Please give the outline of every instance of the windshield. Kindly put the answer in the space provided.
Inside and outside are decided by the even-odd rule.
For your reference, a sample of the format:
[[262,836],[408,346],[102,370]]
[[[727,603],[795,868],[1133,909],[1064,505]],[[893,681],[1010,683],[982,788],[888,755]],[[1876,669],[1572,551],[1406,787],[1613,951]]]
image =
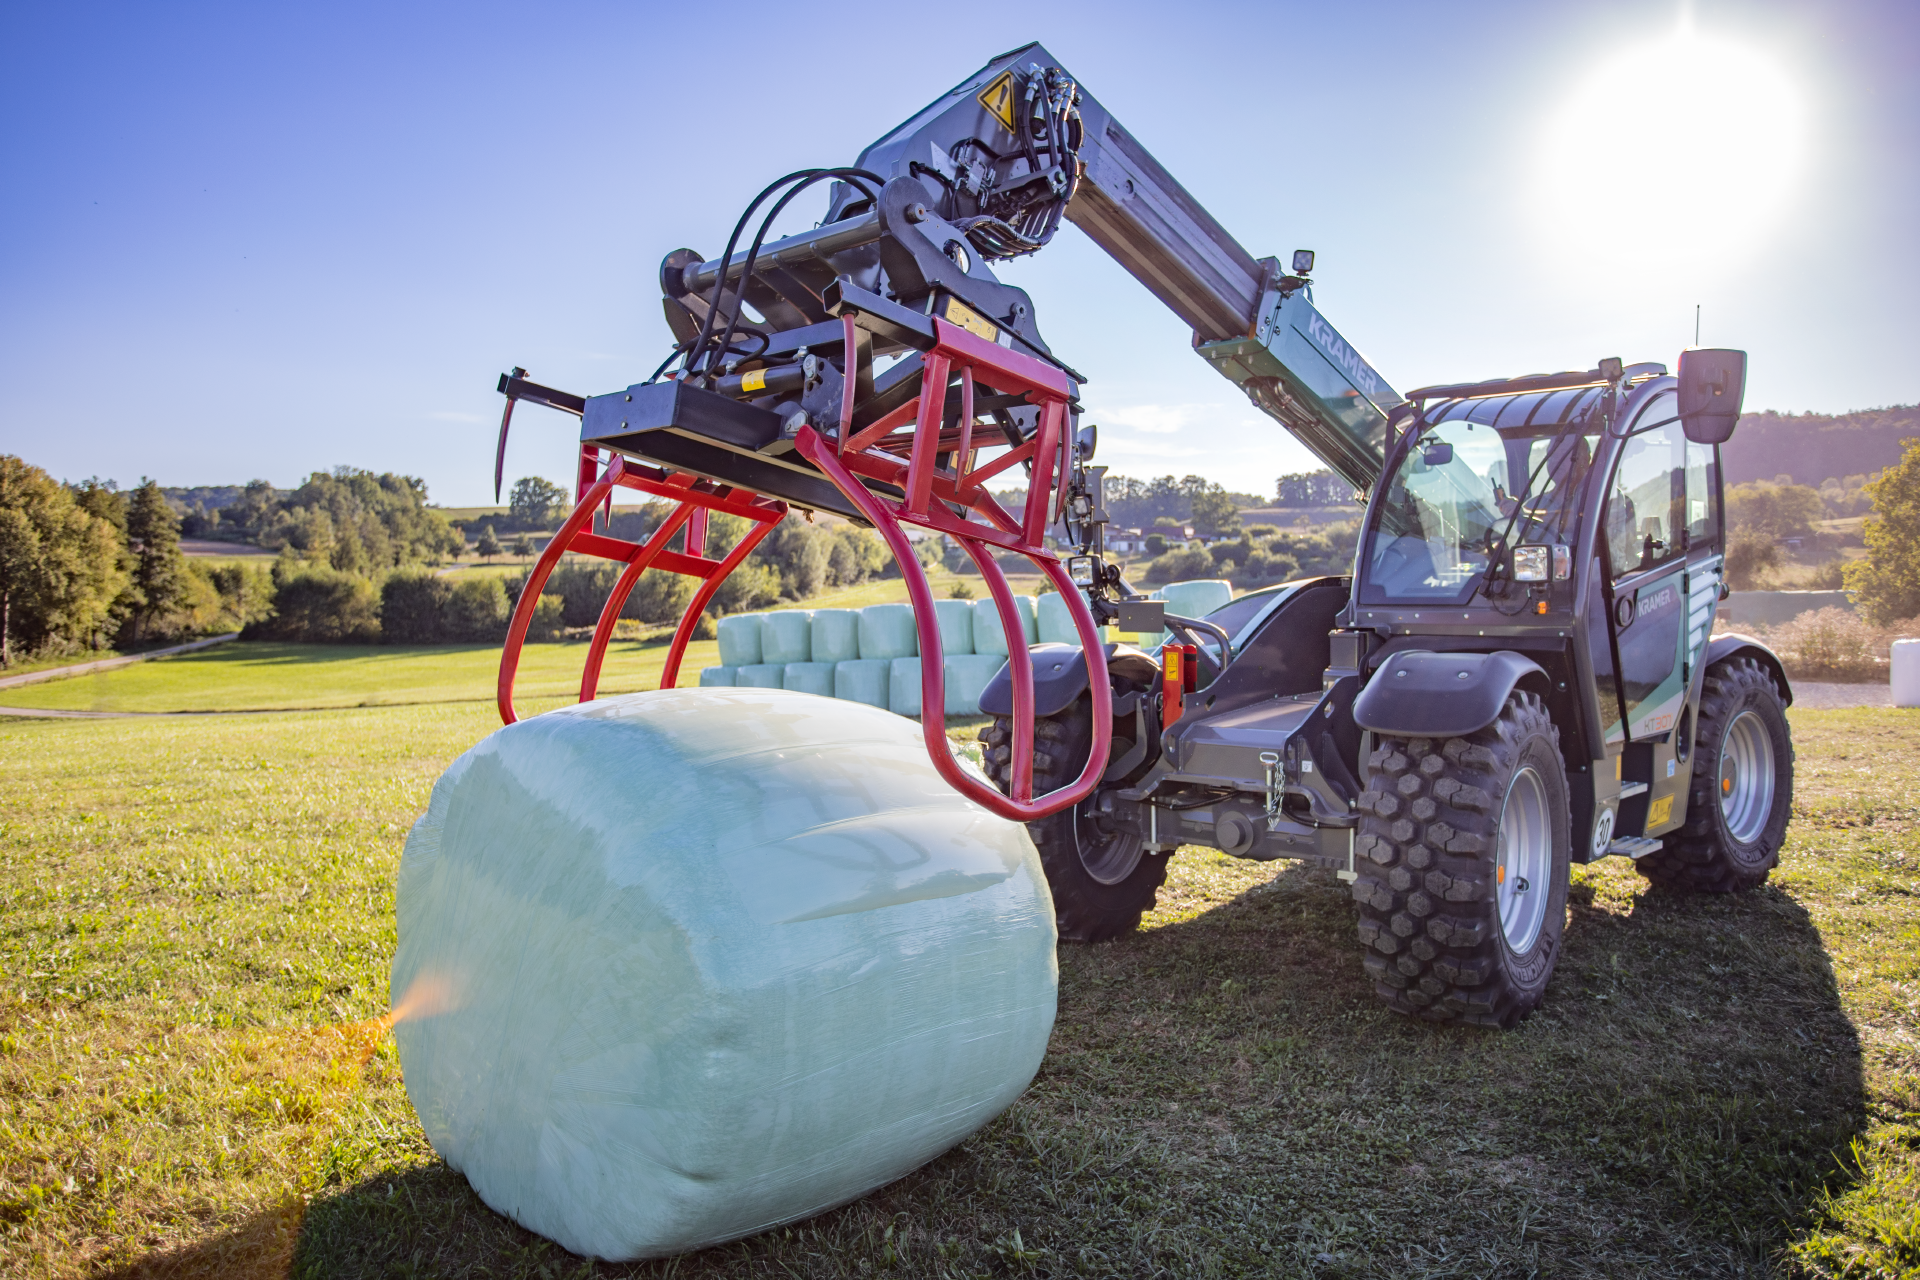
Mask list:
[[1555,438],[1552,425],[1499,429],[1461,419],[1425,426],[1391,478],[1367,538],[1362,600],[1459,603],[1470,598],[1487,566],[1491,545],[1502,538],[1507,545],[1572,542],[1580,489],[1592,457],[1591,437],[1576,427]]

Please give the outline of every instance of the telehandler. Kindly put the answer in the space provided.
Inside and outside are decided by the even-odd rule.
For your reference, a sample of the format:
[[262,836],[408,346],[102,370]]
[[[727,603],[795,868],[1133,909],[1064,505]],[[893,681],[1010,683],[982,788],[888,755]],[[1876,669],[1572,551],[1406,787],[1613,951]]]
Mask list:
[[[514,669],[542,584],[566,551],[606,557],[625,565],[597,626],[580,693],[592,699],[615,619],[643,571],[660,567],[699,581],[670,648],[661,687],[674,685],[685,647],[716,588],[790,509],[830,512],[876,529],[899,562],[918,620],[924,707],[944,706],[941,648],[931,594],[902,526],[943,533],[973,558],[995,602],[1013,653],[982,699],[990,787],[954,757],[939,714],[924,716],[924,742],[943,778],[986,809],[1028,823],[1052,887],[1061,938],[1095,942],[1136,927],[1182,844],[1327,866],[1352,885],[1367,971],[1388,1006],[1425,1019],[1510,1027],[1539,1003],[1560,949],[1571,863],[1624,854],[1657,885],[1718,893],[1757,886],[1774,865],[1790,811],[1793,751],[1783,710],[1793,696],[1779,659],[1755,640],[1711,634],[1725,588],[1720,448],[1738,423],[1745,353],[1691,348],[1667,367],[1608,359],[1585,371],[1395,391],[1313,305],[1313,253],[1255,260],[1038,44],[1001,55],[840,168],[796,170],[760,193],[716,259],[685,249],[667,255],[659,277],[674,348],[649,380],[586,398],[506,374],[496,484],[514,403],[528,399],[582,418],[577,504],[522,591],[500,668],[499,709],[512,722]],[[1194,349],[1353,487],[1366,506],[1352,576],[1309,578],[1245,594],[1203,619],[1173,615],[1132,587],[1107,551],[1095,428],[1079,424],[1082,375],[1045,343],[1029,294],[996,278],[992,263],[1039,251],[1071,220],[1192,328]],[[1079,645],[1027,645],[998,555],[1029,559],[1071,608]],[[673,500],[673,513],[642,543],[611,537],[594,517],[619,487]],[[815,229],[768,242],[770,226],[792,199],[828,183],[829,210]],[[707,517],[716,511],[746,518],[750,531],[731,548],[708,550]],[[1102,625],[1165,635],[1156,652],[1104,641]],[[1024,481],[1024,500],[1004,501],[986,486]]]

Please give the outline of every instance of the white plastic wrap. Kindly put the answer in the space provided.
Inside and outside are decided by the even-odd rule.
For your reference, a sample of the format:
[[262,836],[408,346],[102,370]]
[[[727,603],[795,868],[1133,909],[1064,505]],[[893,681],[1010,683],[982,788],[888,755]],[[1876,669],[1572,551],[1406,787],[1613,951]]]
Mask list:
[[897,716],[915,717],[920,715],[922,710],[921,659],[917,657],[892,659],[889,665],[889,709]]
[[1047,592],[1036,599],[1036,623],[1038,640],[1043,643],[1066,643],[1078,646],[1080,642],[1070,609],[1063,598],[1056,592]]
[[943,665],[945,710],[947,715],[971,716],[980,714],[979,698],[986,686],[1006,663],[1006,658],[999,655],[960,654],[947,658]]
[[720,666],[702,669],[699,674],[698,687],[733,687],[736,682],[736,668],[729,666]]
[[848,609],[822,609],[811,612],[811,661],[834,663],[860,658],[858,643],[859,611]]
[[828,662],[798,662],[787,664],[784,671],[781,687],[786,690],[826,697],[834,697],[835,664]]
[[891,659],[860,659],[836,663],[835,668],[834,697],[859,702],[884,710],[890,709],[890,681]]
[[973,643],[972,605],[969,601],[950,599],[935,601],[935,608],[943,653],[946,657],[974,653]]
[[1900,639],[1892,642],[1890,649],[1890,688],[1892,705],[1896,707],[1920,707],[1920,639]]
[[811,610],[777,610],[760,615],[761,662],[785,664],[811,661]]
[[775,663],[760,663],[741,666],[735,669],[735,686],[768,689],[780,689],[784,682],[785,664]]
[[435,1149],[492,1207],[576,1252],[616,1260],[668,1255],[745,1236],[849,1201],[937,1156],[1012,1103],[1040,1065],[1057,1006],[1053,913],[1041,869],[1024,829],[966,802],[933,772],[913,724],[860,704],[740,688],[644,692],[549,712],[496,732],[450,766],[409,838],[398,876],[393,1001],[422,1011],[395,1027],[407,1092]]
[[[973,651],[978,654],[997,654],[1004,657],[1009,652],[1006,638],[996,605],[990,597],[973,601]],[[1012,597],[1016,611],[1022,620],[1024,633],[1029,645],[1038,641],[1038,633],[1034,608],[1034,596],[1016,595]]]
[[912,606],[905,604],[877,604],[860,609],[859,634],[860,657],[864,659],[890,659],[917,656],[919,651]]
[[737,614],[719,618],[717,625],[717,638],[721,665],[731,667],[759,664],[763,661],[760,637],[759,614]]

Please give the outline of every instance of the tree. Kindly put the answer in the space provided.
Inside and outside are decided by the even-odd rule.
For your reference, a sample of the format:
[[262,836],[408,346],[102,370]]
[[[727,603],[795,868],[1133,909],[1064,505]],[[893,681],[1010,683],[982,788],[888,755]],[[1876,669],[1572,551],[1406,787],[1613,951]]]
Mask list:
[[1813,522],[1825,517],[1825,507],[1818,491],[1807,486],[1758,481],[1730,486],[1726,492],[1730,528],[1758,530],[1776,539],[1805,538],[1811,535]]
[[73,492],[53,480],[46,472],[12,455],[0,455],[0,513],[5,513],[4,551],[0,551],[0,610],[5,616],[3,647],[9,662],[15,647],[30,651],[59,651],[98,643],[110,618],[112,603],[126,582],[120,563],[120,540],[114,525],[89,513],[76,500]]
[[179,549],[179,521],[156,482],[149,479],[133,492],[127,504],[126,538],[133,560],[128,596],[131,604],[127,629],[130,638],[136,642],[164,628],[165,620],[184,605],[190,588],[184,556]]
[[513,525],[522,528],[545,529],[565,506],[568,496],[567,490],[540,477],[533,476],[520,478],[514,484],[509,495],[509,518]]
[[11,638],[12,605],[15,595],[24,593],[27,584],[40,578],[43,572],[43,554],[38,533],[24,512],[9,507],[0,509],[0,669],[12,665]]
[[1750,590],[1758,588],[1764,574],[1778,567],[1780,556],[1779,547],[1772,537],[1759,530],[1749,528],[1736,530],[1731,534],[1728,543],[1726,564],[1729,584],[1735,590]]
[[501,553],[501,546],[495,534],[491,522],[483,525],[475,543],[475,553],[486,561]]
[[522,533],[515,538],[511,544],[511,554],[518,558],[528,558],[534,554],[534,545],[531,538],[526,534]]
[[1197,535],[1203,538],[1223,537],[1239,531],[1241,523],[1232,495],[1216,484],[1209,484],[1191,496],[1190,503],[1193,525]]
[[1873,513],[1864,523],[1863,534],[1868,553],[1865,559],[1844,566],[1844,581],[1869,619],[1880,626],[1920,615],[1920,438],[1908,442],[1902,460],[1865,486],[1873,504]]

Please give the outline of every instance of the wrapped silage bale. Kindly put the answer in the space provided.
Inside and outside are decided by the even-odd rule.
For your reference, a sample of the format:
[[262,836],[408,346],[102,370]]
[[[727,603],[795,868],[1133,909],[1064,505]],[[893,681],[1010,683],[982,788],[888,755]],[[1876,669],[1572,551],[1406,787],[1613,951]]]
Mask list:
[[826,697],[834,696],[835,663],[827,662],[798,662],[785,665],[781,687],[786,690]]
[[[1066,643],[1078,647],[1082,643],[1069,607],[1058,592],[1049,592],[1038,597],[1035,605],[1037,640],[1042,643]],[[1095,633],[1107,639],[1107,628],[1097,627]]]
[[862,703],[884,710],[890,710],[890,675],[892,659],[857,659],[836,663],[834,670],[834,696],[839,699]]
[[972,601],[949,599],[934,602],[943,655],[973,654]]
[[735,686],[766,689],[781,689],[784,683],[785,663],[762,663],[742,666],[735,669]]
[[945,711],[947,715],[971,716],[980,714],[979,698],[986,686],[1007,662],[1003,655],[960,654],[947,658],[943,666]]
[[[1233,598],[1232,585],[1224,580],[1192,580],[1167,584],[1157,594],[1165,602],[1166,612],[1185,617],[1199,619],[1230,602]],[[1163,644],[1173,638],[1171,632],[1163,632],[1157,642]]]
[[917,657],[892,659],[889,664],[889,709],[897,716],[916,717],[922,714],[921,659]]
[[860,609],[859,634],[860,657],[864,659],[891,659],[917,656],[919,651],[913,611],[909,604],[878,604]]
[[[1009,652],[1007,640],[996,605],[990,597],[972,602],[973,614],[973,651],[978,654],[996,654],[1004,656]],[[1038,635],[1033,596],[1015,595],[1011,599],[1022,621],[1025,637],[1029,644],[1037,643]]]
[[757,664],[763,662],[760,638],[759,613],[729,615],[718,619],[717,636],[721,666],[734,667]]
[[699,674],[698,687],[732,687],[736,682],[736,668],[728,666],[720,666],[702,669]]
[[775,610],[760,615],[762,662],[783,664],[811,661],[811,610]]
[[811,612],[811,661],[835,663],[859,658],[858,611],[850,609],[822,609]]
[[494,733],[450,766],[408,838],[396,885],[398,941],[391,982],[405,1089],[435,1150],[498,1212],[578,1253],[613,1260],[665,1256],[742,1237],[853,1200],[945,1151],[1009,1105],[1034,1076],[1057,1008],[1053,909],[1027,832],[965,800],[934,773],[914,726],[874,708],[776,691],[734,689],[648,691],[541,714]]

